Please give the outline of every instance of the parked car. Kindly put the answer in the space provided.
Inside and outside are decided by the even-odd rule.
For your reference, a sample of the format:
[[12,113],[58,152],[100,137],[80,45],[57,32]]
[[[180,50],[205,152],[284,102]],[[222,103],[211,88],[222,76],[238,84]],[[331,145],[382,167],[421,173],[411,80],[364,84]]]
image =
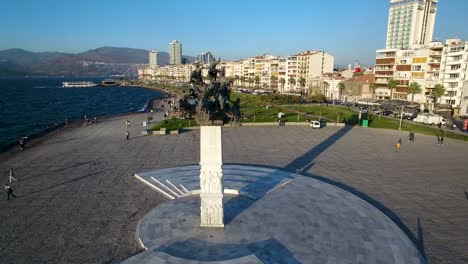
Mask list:
[[318,121],[309,121],[309,127],[314,128],[312,129],[321,128],[321,123]]
[[393,111],[387,110],[385,111],[384,111],[381,113],[385,116],[394,117],[395,115]]

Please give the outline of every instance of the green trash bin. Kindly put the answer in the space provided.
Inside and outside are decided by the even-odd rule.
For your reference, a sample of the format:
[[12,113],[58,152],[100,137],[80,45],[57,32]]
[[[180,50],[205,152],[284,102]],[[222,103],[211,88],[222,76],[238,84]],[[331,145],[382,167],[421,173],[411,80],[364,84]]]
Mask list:
[[368,120],[364,119],[362,121],[362,127],[368,127]]

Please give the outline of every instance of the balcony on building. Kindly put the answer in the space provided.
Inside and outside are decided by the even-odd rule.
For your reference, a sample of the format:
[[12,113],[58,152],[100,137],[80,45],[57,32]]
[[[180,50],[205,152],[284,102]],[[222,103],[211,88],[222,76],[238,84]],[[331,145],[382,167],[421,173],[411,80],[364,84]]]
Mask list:
[[377,58],[376,61],[376,65],[394,65],[395,63],[395,58]]

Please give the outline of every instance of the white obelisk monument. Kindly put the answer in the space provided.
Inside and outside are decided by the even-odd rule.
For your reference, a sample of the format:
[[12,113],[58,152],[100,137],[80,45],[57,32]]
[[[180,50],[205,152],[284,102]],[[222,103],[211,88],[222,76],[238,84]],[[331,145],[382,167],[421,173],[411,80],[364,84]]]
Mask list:
[[201,201],[201,211],[200,218],[202,227],[224,227],[223,196],[223,186],[222,179],[223,175],[222,166],[222,126],[200,126],[200,183],[201,191],[200,195]]

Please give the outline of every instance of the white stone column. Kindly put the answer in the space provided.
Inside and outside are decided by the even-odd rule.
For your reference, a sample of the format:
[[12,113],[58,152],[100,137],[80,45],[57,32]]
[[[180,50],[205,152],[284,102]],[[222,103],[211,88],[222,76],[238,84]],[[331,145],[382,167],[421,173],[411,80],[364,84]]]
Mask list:
[[201,191],[200,195],[201,201],[201,211],[200,218],[202,227],[224,227],[223,198],[223,189],[222,179],[223,175],[222,168],[222,130],[221,126],[200,126],[200,187]]

